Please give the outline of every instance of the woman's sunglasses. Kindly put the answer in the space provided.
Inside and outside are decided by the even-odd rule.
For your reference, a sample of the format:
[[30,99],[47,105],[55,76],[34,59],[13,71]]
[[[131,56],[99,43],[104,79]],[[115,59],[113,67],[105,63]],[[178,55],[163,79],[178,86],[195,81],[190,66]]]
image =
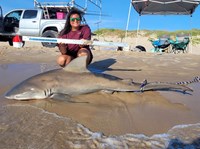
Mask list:
[[76,21],[80,21],[82,19],[78,18],[70,18],[70,21],[74,22],[76,19]]

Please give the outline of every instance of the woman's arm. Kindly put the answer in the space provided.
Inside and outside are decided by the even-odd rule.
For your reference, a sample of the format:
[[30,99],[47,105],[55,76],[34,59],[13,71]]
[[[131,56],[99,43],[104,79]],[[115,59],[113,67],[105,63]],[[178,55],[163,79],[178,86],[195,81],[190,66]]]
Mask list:
[[[83,26],[82,31],[82,40],[91,40],[91,30],[89,26],[88,25],[84,25],[86,26]],[[79,45],[81,48],[88,47],[88,45]]]
[[91,30],[89,26],[88,25],[84,25],[86,26],[83,26],[82,30],[83,36],[82,35],[83,38],[81,39],[91,40]]
[[[64,43],[58,43],[58,47],[60,52],[61,52],[62,55],[66,55],[67,53],[67,45]],[[66,38],[65,35],[64,36],[60,36],[57,38]]]

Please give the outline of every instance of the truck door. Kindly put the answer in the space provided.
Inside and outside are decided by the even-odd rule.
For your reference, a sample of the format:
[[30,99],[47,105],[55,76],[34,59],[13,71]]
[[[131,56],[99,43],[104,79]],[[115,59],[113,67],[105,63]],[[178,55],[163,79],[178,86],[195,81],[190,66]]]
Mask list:
[[38,13],[38,10],[25,10],[23,15],[20,21],[19,28],[19,32],[21,35],[34,36],[38,36],[39,34],[40,19],[41,19],[40,13]]
[[1,6],[0,7],[0,32],[4,31],[3,30],[3,14]]
[[18,32],[19,24],[22,12],[22,10],[14,10],[9,12],[4,16],[3,21],[3,27],[5,32],[14,33]]

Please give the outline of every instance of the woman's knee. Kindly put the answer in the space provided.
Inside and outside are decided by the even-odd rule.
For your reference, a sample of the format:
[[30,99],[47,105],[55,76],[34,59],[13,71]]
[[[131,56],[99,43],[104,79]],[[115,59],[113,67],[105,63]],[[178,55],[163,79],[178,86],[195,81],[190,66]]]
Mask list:
[[61,66],[65,66],[66,60],[66,58],[62,55],[60,55],[57,59],[57,63]]
[[57,60],[57,63],[62,67],[64,67],[71,62],[74,58],[73,56],[67,55],[60,55]]
[[90,54],[88,50],[84,48],[83,48],[79,50],[77,54],[78,58],[80,56],[89,56]]
[[91,52],[87,49],[85,48],[83,48],[79,50],[77,54],[78,58],[80,56],[87,56],[87,65],[91,63],[93,57]]

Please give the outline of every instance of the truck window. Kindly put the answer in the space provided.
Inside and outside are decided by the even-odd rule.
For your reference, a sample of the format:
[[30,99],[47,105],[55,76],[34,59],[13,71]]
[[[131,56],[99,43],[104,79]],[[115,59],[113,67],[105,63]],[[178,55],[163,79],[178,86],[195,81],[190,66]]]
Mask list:
[[7,14],[4,18],[3,24],[4,26],[4,30],[7,32],[16,32],[18,27],[19,27],[19,22],[21,17],[22,11],[23,10],[15,10],[17,11],[13,11]]
[[15,11],[11,12],[4,17],[7,18],[14,18],[18,20],[19,22],[22,12],[21,10],[17,10],[19,11]]
[[25,10],[23,17],[23,19],[32,19],[37,17],[37,12],[39,11],[35,10]]

